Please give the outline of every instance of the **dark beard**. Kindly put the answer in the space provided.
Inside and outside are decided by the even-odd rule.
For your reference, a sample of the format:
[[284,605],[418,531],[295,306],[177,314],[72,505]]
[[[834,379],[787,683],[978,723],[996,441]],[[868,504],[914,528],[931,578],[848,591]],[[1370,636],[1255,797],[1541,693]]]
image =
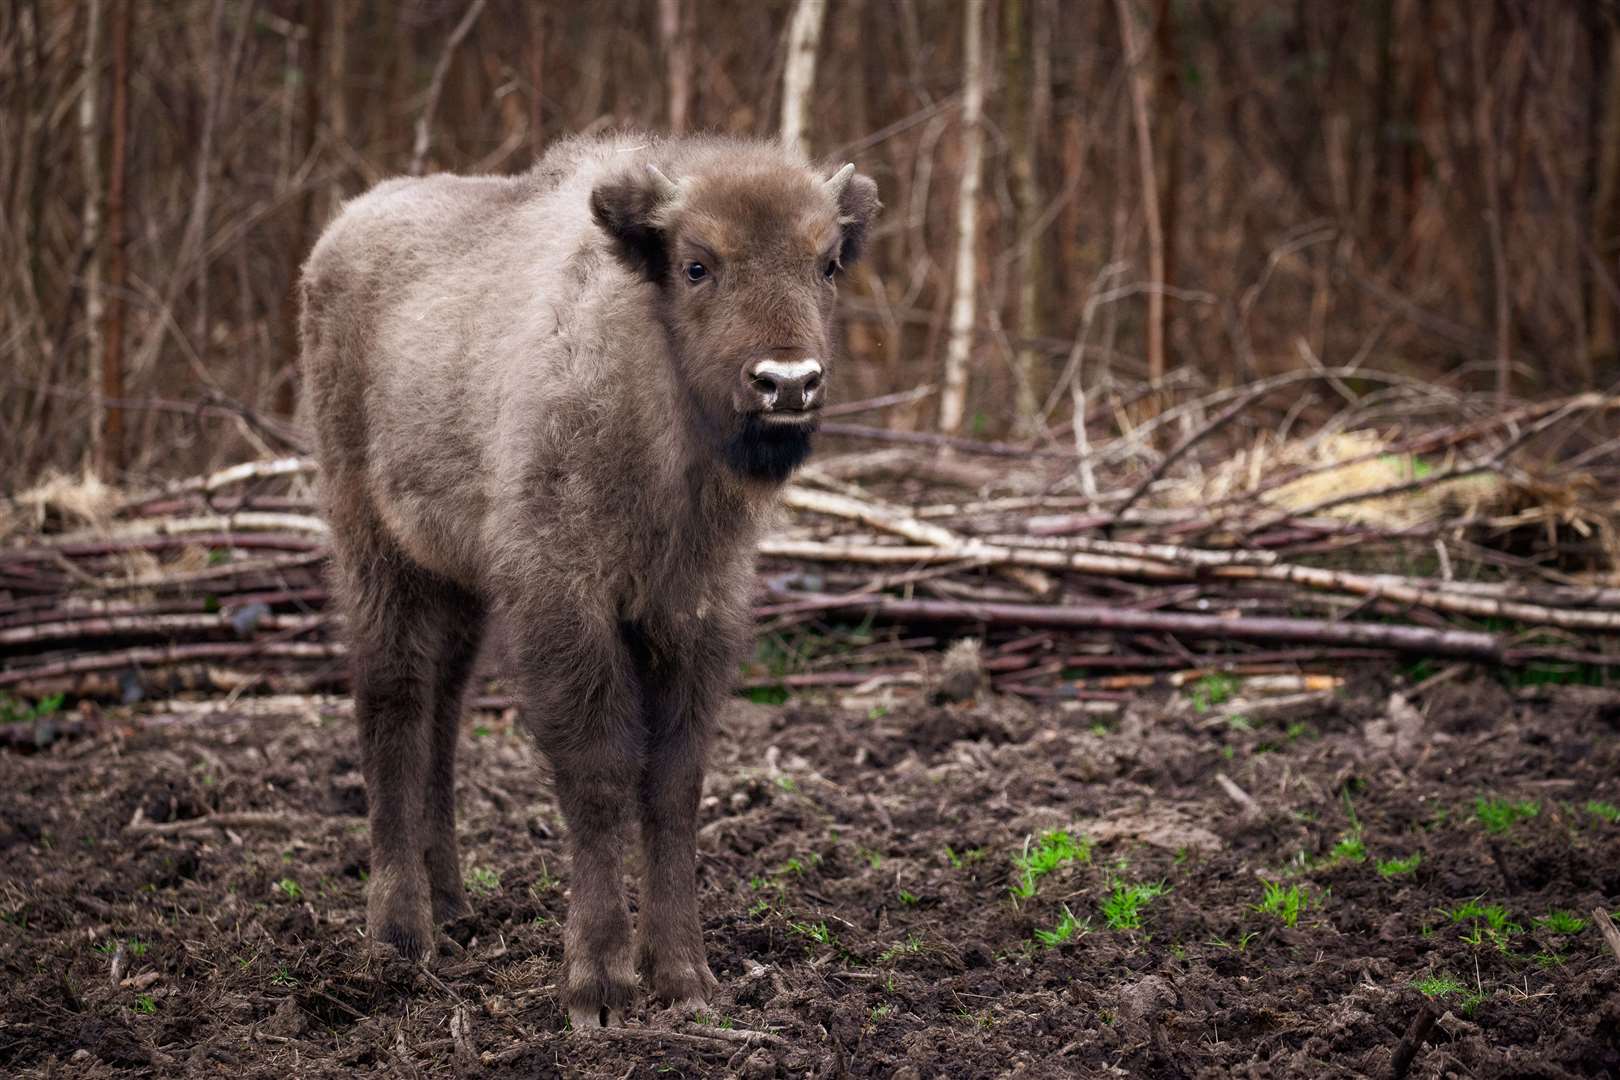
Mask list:
[[724,457],[729,466],[744,477],[780,484],[786,481],[794,470],[809,456],[813,428],[770,424],[752,414],[744,418],[742,425],[727,440],[724,446]]

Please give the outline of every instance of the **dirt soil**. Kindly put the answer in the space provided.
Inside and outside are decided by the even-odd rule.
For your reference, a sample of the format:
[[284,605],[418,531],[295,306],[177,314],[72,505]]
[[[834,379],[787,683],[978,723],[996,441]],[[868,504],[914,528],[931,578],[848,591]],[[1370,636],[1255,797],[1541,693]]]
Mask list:
[[[1620,967],[1591,918],[1620,904],[1620,710],[1598,693],[1524,697],[1477,676],[1392,705],[1389,684],[1373,679],[1306,714],[1230,720],[1181,696],[1141,700],[1106,725],[1080,713],[1003,699],[845,711],[831,704],[736,705],[715,748],[700,837],[706,943],[722,988],[708,1015],[691,1021],[642,1005],[615,1034],[569,1034],[554,995],[568,882],[558,815],[532,748],[499,716],[469,717],[460,770],[463,853],[476,913],[450,929],[430,969],[369,959],[364,943],[365,797],[343,702],[301,710],[150,713],[37,753],[0,755],[0,1072],[6,1075],[479,1076],[1389,1076],[1395,1047],[1428,1000],[1413,982],[1433,977],[1435,1023],[1410,1076],[1620,1076]],[[1056,829],[1075,841],[1022,900],[1017,859]],[[1140,905],[1138,929],[1111,928],[1103,907],[1117,886],[1160,883],[1168,890]],[[1292,927],[1260,906],[1266,880],[1301,889],[1307,905]],[[1508,824],[1492,833],[1477,816],[1476,798],[1506,799]],[[1068,911],[1076,923],[1067,942],[1041,943]],[[1385,877],[1377,863],[1417,855],[1415,870]],[[1583,925],[1544,922],[1553,910],[1577,913]]]

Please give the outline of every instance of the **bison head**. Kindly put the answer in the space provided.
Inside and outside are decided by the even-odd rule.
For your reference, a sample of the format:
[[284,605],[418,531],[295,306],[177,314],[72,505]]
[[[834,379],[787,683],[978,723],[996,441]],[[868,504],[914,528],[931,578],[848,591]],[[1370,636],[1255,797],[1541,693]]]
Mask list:
[[590,197],[593,216],[611,238],[616,255],[657,288],[657,305],[680,383],[697,421],[732,468],[748,477],[780,482],[806,457],[832,371],[833,316],[838,278],[858,259],[867,231],[880,206],[874,182],[849,166],[817,173],[780,157],[773,161],[720,155],[684,170],[672,165],[673,177],[651,164],[597,184]]

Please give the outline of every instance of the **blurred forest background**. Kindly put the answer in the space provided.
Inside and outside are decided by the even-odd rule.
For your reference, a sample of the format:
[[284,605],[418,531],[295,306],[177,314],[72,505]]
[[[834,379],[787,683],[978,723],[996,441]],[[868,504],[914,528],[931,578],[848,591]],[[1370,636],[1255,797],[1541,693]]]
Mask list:
[[1078,394],[1132,387],[1148,408],[1181,392],[1313,365],[1367,367],[1419,376],[1468,394],[1530,397],[1613,388],[1620,289],[1620,12],[1594,0],[1094,0],[785,0],[740,4],[676,0],[601,0],[588,4],[502,0],[6,0],[0,8],[0,486],[13,490],[50,470],[94,469],[115,481],[189,471],[297,445],[293,285],[301,259],[340,201],[393,174],[439,170],[517,172],[563,135],[615,126],[787,135],[827,161],[854,160],[878,181],[887,209],[870,259],[844,291],[848,342],[846,401],[928,385],[937,389],[885,414],[890,425],[1027,441],[1062,437]]

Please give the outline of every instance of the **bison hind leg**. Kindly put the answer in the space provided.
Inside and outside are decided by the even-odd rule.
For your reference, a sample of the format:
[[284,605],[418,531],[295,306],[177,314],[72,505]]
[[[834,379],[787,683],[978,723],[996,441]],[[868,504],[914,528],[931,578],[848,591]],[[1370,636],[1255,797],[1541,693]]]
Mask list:
[[355,710],[367,794],[371,859],[367,909],[368,936],[410,959],[420,959],[433,948],[435,908],[453,909],[463,899],[454,838],[454,747],[461,692],[471,671],[481,619],[468,619],[466,595],[450,583],[412,564],[396,552],[344,550],[340,542],[337,560],[349,619]]
[[433,697],[424,820],[426,834],[425,864],[430,886],[432,916],[439,924],[455,920],[471,911],[463,883],[456,829],[455,790],[455,763],[464,692],[475,667],[487,615],[483,604],[473,595],[452,586],[443,588],[439,602],[443,616]]

